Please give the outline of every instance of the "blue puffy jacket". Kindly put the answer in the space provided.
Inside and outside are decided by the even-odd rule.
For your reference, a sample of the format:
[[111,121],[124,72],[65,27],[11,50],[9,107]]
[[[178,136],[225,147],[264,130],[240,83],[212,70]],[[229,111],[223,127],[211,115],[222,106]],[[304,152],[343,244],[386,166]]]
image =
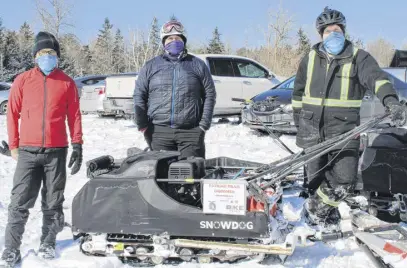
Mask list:
[[163,54],[148,61],[140,71],[136,84],[134,95],[134,99],[136,123],[139,130],[145,128],[151,123],[157,125],[169,126],[173,128],[182,128],[186,129],[200,126],[206,130],[210,129],[216,98],[216,93],[214,83],[208,67],[201,59],[189,54],[185,54],[177,61],[170,60],[167,54]]

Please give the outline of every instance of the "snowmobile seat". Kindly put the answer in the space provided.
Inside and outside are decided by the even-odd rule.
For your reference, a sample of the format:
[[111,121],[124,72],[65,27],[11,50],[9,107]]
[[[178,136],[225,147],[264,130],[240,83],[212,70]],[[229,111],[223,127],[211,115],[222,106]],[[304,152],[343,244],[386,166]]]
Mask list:
[[382,193],[395,194],[399,193],[403,194],[407,194],[407,129],[394,127],[391,128],[379,129],[367,133],[367,136],[365,140],[365,147],[361,159],[360,168],[364,191],[377,192]]
[[145,152],[141,152],[130,156],[124,159],[121,164],[119,168],[115,169],[108,173],[95,177],[94,179],[102,178],[106,179],[107,178],[115,179],[124,178],[142,179],[151,178],[167,178],[168,174],[169,163],[173,162],[178,160],[180,153],[175,151],[157,152],[159,151],[149,151]]
[[148,150],[145,149],[143,150],[137,147],[131,147],[127,149],[127,157],[141,153]]

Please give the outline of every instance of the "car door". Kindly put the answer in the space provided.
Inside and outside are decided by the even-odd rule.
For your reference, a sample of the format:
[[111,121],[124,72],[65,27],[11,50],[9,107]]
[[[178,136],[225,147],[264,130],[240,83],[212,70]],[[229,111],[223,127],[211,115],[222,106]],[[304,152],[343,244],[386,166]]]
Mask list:
[[207,57],[209,66],[215,85],[217,95],[215,109],[217,113],[225,113],[240,112],[241,108],[241,104],[238,102],[232,101],[232,98],[242,98],[242,86],[241,82],[236,79],[231,59],[227,58]]
[[269,71],[256,63],[252,61],[244,59],[234,58],[233,63],[236,77],[234,78],[242,84],[242,89],[243,98],[248,99],[260,93],[273,87],[275,85],[268,79],[269,75]]

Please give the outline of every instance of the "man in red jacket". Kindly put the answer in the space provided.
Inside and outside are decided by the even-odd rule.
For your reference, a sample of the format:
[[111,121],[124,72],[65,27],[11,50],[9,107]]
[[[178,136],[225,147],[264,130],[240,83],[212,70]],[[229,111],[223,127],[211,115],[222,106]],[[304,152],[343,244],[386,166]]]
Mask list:
[[80,169],[82,162],[82,127],[78,93],[75,83],[70,77],[57,67],[60,50],[59,43],[52,34],[45,32],[39,32],[35,39],[33,54],[36,63],[35,67],[17,76],[10,91],[7,115],[7,126],[11,155],[17,162],[9,208],[8,223],[5,232],[5,248],[1,258],[3,262],[12,267],[21,260],[20,247],[22,238],[29,213],[29,209],[33,207],[41,188],[43,220],[41,242],[38,254],[45,258],[54,258],[55,252],[56,235],[63,229],[64,223],[63,203],[66,180],[66,167],[68,147],[68,142],[65,121],[67,117],[73,150],[68,167],[72,167],[71,174],[76,174]]

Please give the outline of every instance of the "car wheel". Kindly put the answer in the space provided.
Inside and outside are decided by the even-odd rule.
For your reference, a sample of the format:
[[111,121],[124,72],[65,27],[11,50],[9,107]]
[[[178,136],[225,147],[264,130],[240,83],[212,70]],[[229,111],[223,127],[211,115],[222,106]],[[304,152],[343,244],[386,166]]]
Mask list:
[[4,101],[4,102],[0,104],[0,114],[6,114],[7,112],[8,101]]

